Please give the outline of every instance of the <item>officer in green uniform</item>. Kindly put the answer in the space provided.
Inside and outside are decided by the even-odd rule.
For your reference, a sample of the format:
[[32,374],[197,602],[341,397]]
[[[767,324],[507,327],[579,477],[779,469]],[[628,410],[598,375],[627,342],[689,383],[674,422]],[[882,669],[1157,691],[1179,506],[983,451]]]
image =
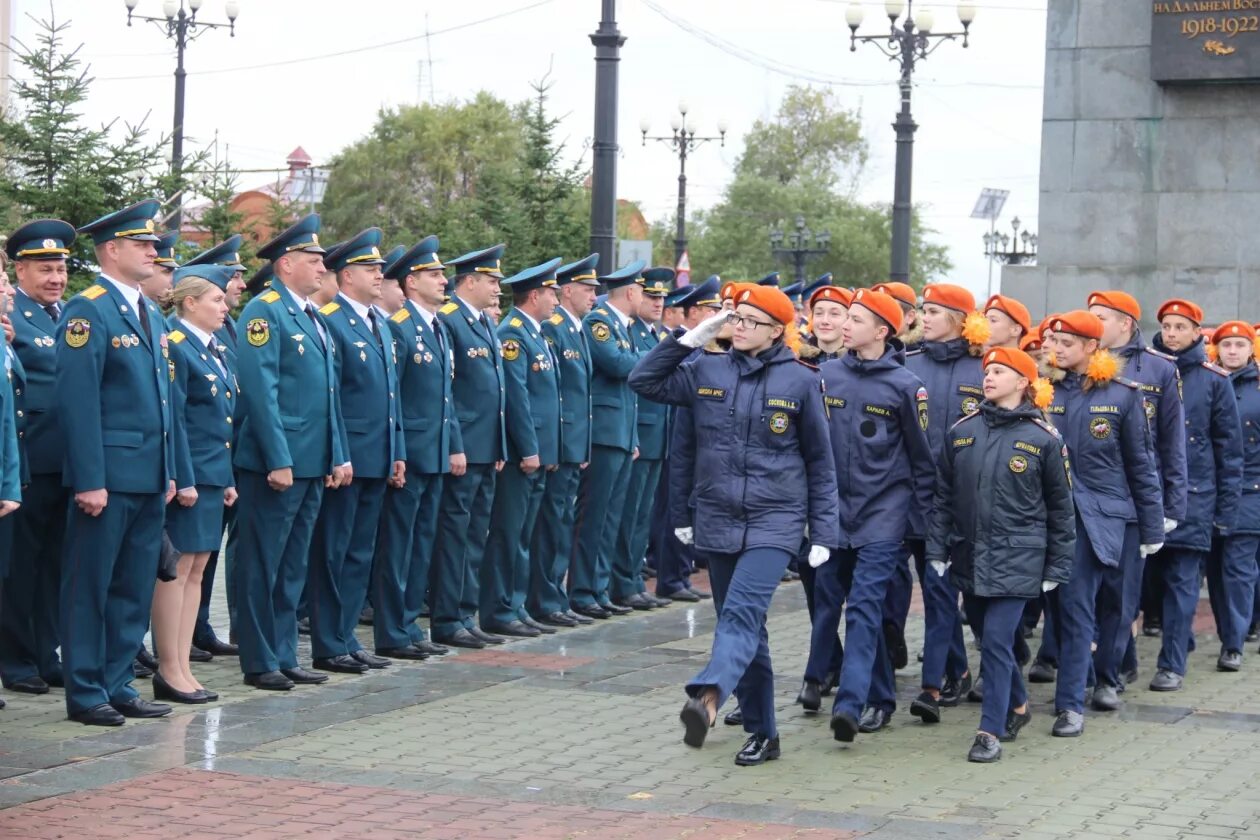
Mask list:
[[170,366],[161,313],[140,295],[140,284],[153,276],[158,238],[153,220],[160,203],[153,198],[99,219],[80,229],[93,237],[100,274],[93,284],[68,302],[58,325],[55,410],[64,430],[64,483],[73,493],[63,549],[60,638],[69,718],[88,725],[121,725],[126,717],[155,717],[169,714],[171,707],[142,700],[131,686],[132,664],[144,634],[155,582],[155,562],[160,550],[165,505],[174,496],[175,437],[169,400]]
[[526,638],[555,632],[554,628],[533,620],[524,607],[530,580],[530,547],[547,481],[560,463],[562,404],[557,360],[542,331],[542,323],[551,318],[557,305],[556,270],[562,261],[558,258],[522,271],[504,281],[512,296],[513,308],[503,317],[498,329],[505,383],[505,425],[507,432],[507,462],[498,480],[491,517],[490,539],[482,567],[481,590],[481,626],[487,632]]
[[498,245],[462,255],[448,263],[455,273],[454,292],[449,303],[442,306],[438,314],[450,333],[454,362],[453,396],[458,420],[458,433],[452,428],[451,452],[464,457],[452,462],[452,474],[443,483],[434,566],[432,571],[431,628],[434,642],[472,649],[505,642],[503,637],[483,631],[473,619],[480,605],[480,571],[488,537],[496,477],[505,464],[503,368],[499,344],[486,310],[497,301],[502,274],[500,263],[505,246]]
[[336,370],[336,345],[327,325],[308,297],[318,289],[324,273],[318,215],[310,214],[260,248],[259,257],[273,262],[274,277],[269,289],[248,303],[241,316],[245,341],[239,345],[239,406],[242,416],[235,455],[239,495],[238,606],[240,663],[246,684],[265,690],[290,690],[295,683],[310,684],[328,680],[297,665],[297,604],[305,582],[311,537],[325,487],[338,488],[352,479],[348,445],[341,421]]
[[633,611],[612,603],[609,592],[611,569],[634,458],[638,455],[636,399],[626,380],[641,355],[634,350],[628,330],[642,300],[644,261],[638,260],[623,268],[600,278],[608,293],[605,303],[595,308],[584,320],[583,327],[593,360],[592,399],[592,455],[589,469],[584,472],[579,489],[568,593],[574,612],[601,620]]

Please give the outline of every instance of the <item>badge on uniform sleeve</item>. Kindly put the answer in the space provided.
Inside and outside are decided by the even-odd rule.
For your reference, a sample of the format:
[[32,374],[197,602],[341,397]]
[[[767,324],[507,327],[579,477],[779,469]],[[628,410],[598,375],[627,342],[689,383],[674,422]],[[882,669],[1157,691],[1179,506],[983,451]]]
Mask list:
[[1153,400],[1145,398],[1143,400],[1145,412],[1147,419],[1152,421],[1156,419],[1157,411],[1157,405]]
[[65,340],[67,345],[72,348],[78,349],[84,347],[87,343],[89,339],[91,330],[91,323],[87,319],[81,318],[73,318],[68,321],[65,333]]
[[789,429],[789,415],[784,412],[774,412],[769,419],[769,427],[772,432],[776,434],[783,434]]
[[514,339],[506,339],[501,346],[501,353],[504,360],[509,361],[514,361],[519,358],[520,352],[519,342]]
[[965,414],[970,414],[977,411],[979,403],[975,397],[971,396],[967,396],[962,399],[961,404],[961,411]]
[[922,429],[926,432],[929,424],[927,399],[928,401],[928,393],[925,387],[918,387],[915,397],[919,422]]
[[1018,474],[1024,473],[1028,467],[1028,462],[1025,456],[1021,455],[1015,455],[1010,458],[1008,465],[1011,472]]
[[1093,437],[1100,440],[1108,438],[1111,434],[1112,428],[1110,421],[1105,418],[1098,417],[1092,420],[1089,425],[1090,432]]
[[249,321],[246,327],[247,338],[250,345],[257,347],[265,346],[269,339],[269,322],[263,318],[257,318]]
[[608,341],[611,335],[608,325],[599,322],[592,323],[591,329],[593,337],[598,341],[603,342]]

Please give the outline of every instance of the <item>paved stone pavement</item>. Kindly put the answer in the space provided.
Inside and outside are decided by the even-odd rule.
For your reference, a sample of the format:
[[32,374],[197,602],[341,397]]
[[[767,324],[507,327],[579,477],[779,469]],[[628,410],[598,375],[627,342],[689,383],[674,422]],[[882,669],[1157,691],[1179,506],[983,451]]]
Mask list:
[[[1160,695],[1145,690],[1158,640],[1140,640],[1143,671],[1120,714],[1089,716],[1084,738],[1050,738],[1052,686],[1033,686],[1034,721],[994,766],[964,761],[980,712],[974,703],[947,710],[943,724],[926,728],[903,711],[918,689],[916,664],[897,675],[902,705],[890,729],[843,747],[831,739],[825,716],[806,716],[793,703],[809,640],[800,584],[788,584],[776,596],[770,627],[784,758],[759,768],[738,768],[732,762],[743,732],[719,725],[701,751],[682,746],[677,716],[684,683],[706,659],[714,623],[712,604],[680,605],[484,651],[462,653],[282,694],[261,693],[242,686],[234,658],[196,666],[201,680],[224,696],[212,706],[178,707],[170,718],[101,731],[66,722],[60,692],[38,698],[4,693],[9,704],[0,717],[0,837],[25,838],[308,838],[865,838],[1260,837],[1260,659],[1252,649],[1242,674],[1217,674],[1212,621],[1203,602],[1186,690]],[[911,650],[918,648],[923,626],[917,605],[911,621]]]

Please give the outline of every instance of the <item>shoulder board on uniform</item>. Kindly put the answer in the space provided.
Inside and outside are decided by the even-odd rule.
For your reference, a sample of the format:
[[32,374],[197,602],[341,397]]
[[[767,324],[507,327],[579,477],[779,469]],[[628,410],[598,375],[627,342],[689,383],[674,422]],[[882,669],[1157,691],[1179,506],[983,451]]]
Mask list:
[[1035,418],[1030,418],[1032,422],[1048,433],[1057,440],[1061,440],[1061,437],[1057,429],[1050,423],[1044,419],[1039,417],[1033,417]]
[[439,310],[439,314],[445,315],[449,315],[457,311],[459,307],[458,304],[452,301],[442,306]]
[[607,317],[609,313],[601,307],[602,308],[597,308],[593,310],[593,314],[601,315]]
[[340,309],[340,305],[334,301],[327,304],[320,308],[319,312],[324,315],[331,315]]
[[518,318],[514,317],[509,320],[509,326],[516,328],[523,326],[523,322]]
[[410,318],[410,312],[405,306],[393,314],[390,318],[390,320],[396,323],[401,323]]
[[950,426],[951,431],[966,421],[974,417],[978,416],[980,412],[977,410],[966,414]]
[[94,300],[99,297],[107,293],[106,288],[100,285],[93,285],[81,292],[79,296],[83,297],[90,300]]
[[907,349],[905,352],[905,356],[908,358],[912,356],[916,356],[922,354],[925,350],[921,347],[914,349]]
[[1128,387],[1135,390],[1141,390],[1141,384],[1128,378],[1120,376],[1116,376],[1111,381]]
[[809,369],[814,371],[818,371],[820,369],[817,365],[799,358],[798,357],[795,361],[799,364]]
[[177,329],[168,333],[168,340],[175,343],[183,342],[186,338],[185,334]]
[[563,316],[558,313],[555,313],[549,318],[547,322],[555,326],[559,326],[563,324]]
[[1203,367],[1210,371],[1224,377],[1228,377],[1230,374],[1227,370],[1212,362],[1202,362]]
[[264,302],[269,304],[280,300],[280,294],[274,290],[270,290],[260,296],[259,299]]
[[1158,358],[1164,359],[1164,360],[1175,363],[1176,357],[1152,347],[1144,347],[1144,352]]

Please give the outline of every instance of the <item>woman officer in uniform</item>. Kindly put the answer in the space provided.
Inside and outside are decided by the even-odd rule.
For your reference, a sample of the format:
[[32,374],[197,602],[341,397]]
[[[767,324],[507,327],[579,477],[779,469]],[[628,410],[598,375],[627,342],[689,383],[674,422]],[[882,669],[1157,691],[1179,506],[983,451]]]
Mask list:
[[[690,408],[695,432],[694,543],[697,552],[707,554],[718,618],[710,662],[685,688],[689,697],[680,715],[686,729],[684,743],[701,747],[723,701],[736,692],[748,740],[735,758],[738,765],[754,765],[780,757],[780,747],[774,715],[773,677],[765,621],[771,598],[808,525],[813,556],[827,557],[837,543],[836,478],[818,372],[798,360],[793,350],[795,311],[788,297],[776,288],[754,286],[741,288],[734,297],[735,311],[709,318],[679,339],[667,338],[640,360],[629,379],[630,388],[649,399]],[[730,352],[702,354],[684,364],[691,351],[703,346],[733,320]],[[784,499],[806,499],[806,505],[784,505]]]

